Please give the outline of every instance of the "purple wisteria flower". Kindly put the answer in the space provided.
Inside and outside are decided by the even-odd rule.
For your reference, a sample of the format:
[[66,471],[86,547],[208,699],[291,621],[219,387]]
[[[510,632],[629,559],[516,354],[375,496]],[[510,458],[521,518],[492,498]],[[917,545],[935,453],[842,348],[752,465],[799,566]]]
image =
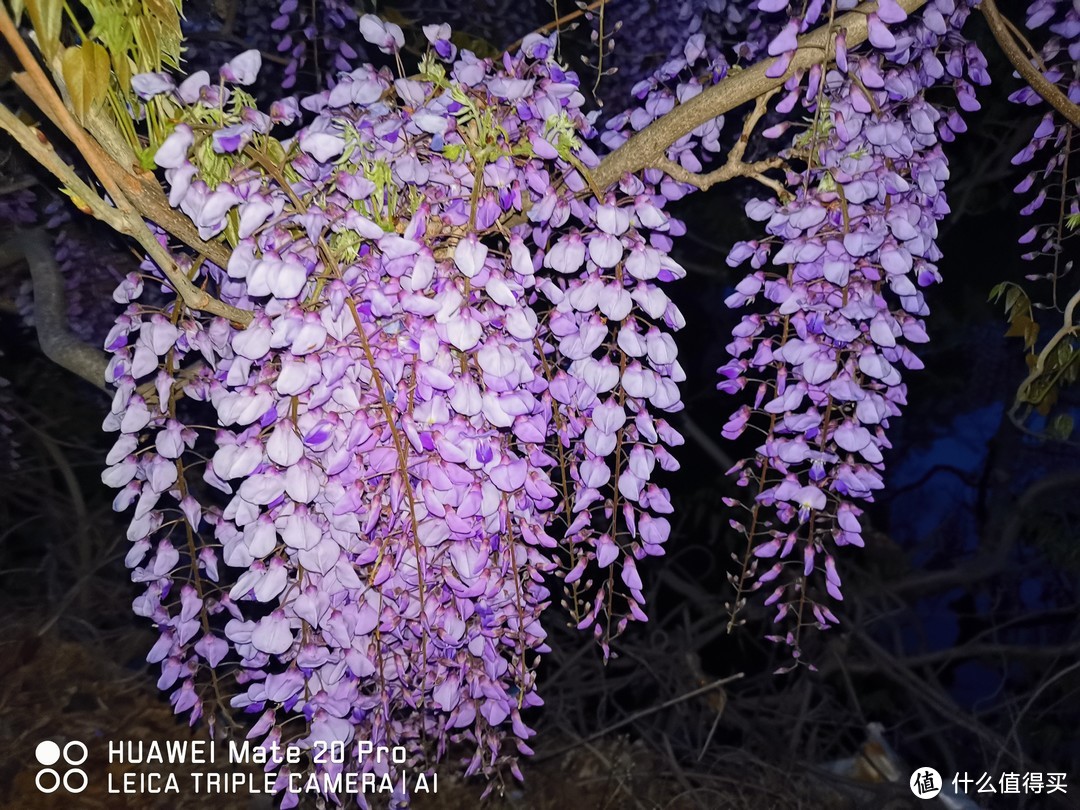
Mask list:
[[[958,113],[928,101],[926,91],[948,81],[965,109],[972,109],[974,85],[988,82],[983,56],[957,33],[970,11],[969,4],[933,0],[910,20],[896,2],[882,3],[870,19],[870,48],[854,54],[837,41],[837,68],[788,80],[783,108],[790,109],[799,99],[814,113],[810,129],[797,133],[784,157],[807,166],[803,173],[788,170],[786,199],[749,200],[747,217],[765,224],[766,240],[737,243],[727,258],[731,267],[750,262],[753,271],[738,283],[727,305],[741,309],[763,299],[765,311],[744,315],[728,347],[732,359],[720,369],[720,389],[734,394],[748,388],[753,402],[738,407],[722,430],[732,440],[753,426],[765,435],[754,456],[739,462],[731,472],[750,493],[747,518],[731,522],[748,540],[733,613],[741,609],[747,591],[772,588],[764,603],[775,607],[776,640],[791,646],[798,661],[801,629],[809,623],[824,628],[839,621],[819,594],[820,585],[831,599],[842,599],[835,557],[842,546],[863,546],[857,501],[870,501],[881,486],[887,425],[907,399],[901,371],[923,367],[908,345],[927,341],[922,319],[928,312],[921,289],[937,280],[936,222],[948,212],[943,190],[950,171],[940,143],[964,127]],[[770,44],[770,54],[790,53],[794,40],[784,29]],[[785,129],[775,125],[771,134],[778,137]]]
[[[145,590],[135,604],[162,632],[152,654],[176,708],[196,720],[216,695],[206,670],[231,674],[230,708],[258,717],[249,736],[310,747],[317,741],[363,739],[425,756],[424,741],[471,747],[466,772],[517,771],[505,739],[526,755],[531,735],[522,713],[539,704],[535,678],[552,575],[563,578],[576,622],[610,651],[611,638],[646,613],[638,561],[661,554],[670,533],[671,498],[653,477],[678,465],[669,451],[683,440],[659,414],[679,410],[680,368],[672,333],[683,317],[658,285],[684,275],[667,251],[682,225],[665,214],[659,176],[627,180],[597,200],[574,165],[596,166],[576,76],[554,62],[554,39],[530,36],[518,54],[493,62],[447,46],[449,31],[431,30],[435,59],[456,60],[406,80],[368,66],[340,74],[332,87],[291,105],[276,102],[269,115],[238,104],[233,84],[250,80],[259,66],[246,54],[223,67],[220,86],[190,78],[176,89],[182,119],[156,152],[172,201],[207,238],[225,238],[233,250],[225,268],[202,262],[189,272],[224,300],[255,313],[246,328],[122,291],[129,304],[108,340],[115,399],[105,427],[120,434],[103,478],[118,490],[116,509],[133,509],[128,564]],[[364,16],[363,36],[392,53],[403,45],[397,26]],[[278,143],[273,124],[305,115],[294,137]],[[471,117],[478,108],[499,138],[490,140]],[[275,155],[289,155],[284,172],[265,170]]]

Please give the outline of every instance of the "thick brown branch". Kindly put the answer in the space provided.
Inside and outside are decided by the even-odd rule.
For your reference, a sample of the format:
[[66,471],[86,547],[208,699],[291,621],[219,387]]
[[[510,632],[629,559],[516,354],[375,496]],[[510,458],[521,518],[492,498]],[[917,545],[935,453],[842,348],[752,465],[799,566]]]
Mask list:
[[189,308],[225,317],[237,324],[246,325],[253,316],[251,312],[234,307],[214,298],[194,284],[176,265],[169,253],[161,245],[137,211],[129,204],[126,210],[114,207],[101,198],[55,151],[41,132],[24,123],[4,106],[0,104],[0,128],[8,132],[32,159],[58,179],[69,192],[80,209],[107,224],[117,232],[133,238],[162,270],[169,283]]
[[996,6],[995,0],[982,0],[979,6],[995,38],[1005,54],[1021,76],[1041,97],[1074,126],[1080,127],[1080,105],[1072,103],[1062,91],[1033,66],[1010,31],[1008,23]]
[[[829,40],[839,30],[846,29],[846,42],[850,49],[868,38],[867,15],[877,9],[877,2],[864,4],[836,19],[831,27],[823,26],[799,38],[798,47],[786,72],[772,79],[765,74],[777,60],[769,59],[729,75],[724,79],[650,124],[605,158],[592,174],[595,184],[604,189],[616,184],[625,174],[652,167],[660,168],[668,147],[701,125],[740,106],[781,87],[790,76],[822,62],[827,51],[831,53]],[[925,4],[926,0],[898,0],[900,6],[910,14]]]
[[0,246],[0,265],[9,265],[23,260],[28,265],[32,280],[34,308],[34,322],[42,351],[51,360],[102,390],[108,391],[105,381],[108,359],[105,353],[81,341],[71,333],[67,318],[65,284],[52,252],[46,232],[40,229],[33,229],[19,234]]
[[[95,156],[90,168],[107,176],[112,183],[106,184],[106,190],[113,189],[110,196],[139,211],[141,215],[153,222],[178,240],[221,267],[226,267],[231,252],[223,243],[203,241],[191,221],[170,205],[158,181],[149,173],[137,175],[124,169],[111,154],[100,147],[98,141],[107,142],[111,151],[122,148],[125,156],[130,152],[125,142],[116,138],[106,138],[101,114],[88,116],[92,137],[81,131],[83,137],[71,139],[81,154]],[[16,74],[11,78],[31,98],[40,98],[41,92],[27,74]],[[62,132],[68,134],[63,119],[56,115],[52,105],[42,104],[40,108],[49,120]]]
[[226,268],[232,251],[222,242],[208,242],[201,239],[195,226],[185,215],[170,206],[156,178],[151,175],[142,176],[124,175],[121,179],[121,183],[127,196],[144,217],[219,267]]

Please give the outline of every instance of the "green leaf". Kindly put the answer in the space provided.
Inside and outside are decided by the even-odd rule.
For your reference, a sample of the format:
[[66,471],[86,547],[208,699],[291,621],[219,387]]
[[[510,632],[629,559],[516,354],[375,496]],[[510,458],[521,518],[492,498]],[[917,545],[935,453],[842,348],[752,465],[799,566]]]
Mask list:
[[1020,288],[1013,286],[1008,289],[1005,296],[1005,304],[1006,310],[1011,311],[1019,299],[1023,292]]
[[227,243],[234,248],[240,242],[239,231],[239,213],[237,209],[232,209],[227,216],[226,221],[226,227],[224,233]]
[[83,120],[94,107],[103,100],[109,88],[111,60],[105,48],[95,42],[86,42],[82,45],[66,48],[62,58],[62,73],[76,116]]
[[268,156],[275,165],[284,165],[288,159],[288,156],[281,142],[274,138],[268,138],[264,150]]
[[155,21],[144,16],[133,19],[133,34],[135,45],[134,51],[140,63],[139,67],[160,65],[162,56],[161,45],[158,34],[158,28]]
[[47,60],[51,60],[61,45],[59,39],[61,28],[63,4],[63,0],[26,0],[26,7],[37,36],[37,43]]
[[179,15],[177,5],[169,0],[145,0],[143,14],[145,19],[152,21],[157,30],[155,38],[158,43],[155,48],[155,59],[139,66],[144,70],[160,70],[162,65],[177,68],[180,63],[180,47],[182,35]]
[[159,144],[151,144],[137,153],[138,160],[141,168],[148,171],[152,171],[158,167],[153,159]]

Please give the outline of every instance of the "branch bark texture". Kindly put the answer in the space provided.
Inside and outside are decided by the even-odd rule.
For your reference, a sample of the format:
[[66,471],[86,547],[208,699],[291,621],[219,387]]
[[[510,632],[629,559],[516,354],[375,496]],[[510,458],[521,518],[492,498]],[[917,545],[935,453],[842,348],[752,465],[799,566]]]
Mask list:
[[240,309],[214,298],[194,284],[178,267],[168,252],[158,241],[131,202],[120,193],[121,197],[127,205],[122,209],[111,205],[77,175],[74,169],[55,151],[42,132],[24,123],[5,106],[0,105],[0,128],[8,132],[31,158],[57,178],[71,194],[80,209],[107,224],[119,233],[133,238],[163,271],[170,285],[188,307],[228,318],[235,323],[246,325],[254,315],[249,311]]

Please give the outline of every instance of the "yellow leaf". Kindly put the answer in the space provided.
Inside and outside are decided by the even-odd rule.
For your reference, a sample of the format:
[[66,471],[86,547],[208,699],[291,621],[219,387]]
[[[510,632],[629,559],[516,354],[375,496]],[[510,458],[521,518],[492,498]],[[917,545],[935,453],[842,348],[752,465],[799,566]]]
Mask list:
[[133,70],[131,61],[126,52],[114,52],[112,56],[113,69],[117,79],[118,84],[122,92],[126,94],[130,91],[130,81],[134,71]]
[[1039,333],[1040,326],[1035,321],[1029,321],[1029,322],[1024,331],[1025,348],[1029,350],[1033,349],[1036,343]]
[[164,0],[145,0],[144,5],[145,10],[141,16],[148,21],[152,21],[156,29],[154,38],[157,42],[152,60],[147,57],[141,67],[145,70],[160,70],[163,65],[179,67],[181,36],[180,16],[174,3]]
[[161,67],[161,53],[156,23],[150,18],[140,16],[134,19],[133,32],[135,45],[134,52],[139,60],[139,68],[143,70],[155,70]]
[[1005,337],[1025,337],[1033,322],[1032,320],[1024,315],[1017,315],[1011,320],[1009,329],[1005,333]]
[[76,115],[82,119],[98,104],[104,99],[109,87],[111,61],[105,48],[95,42],[85,42],[84,45],[66,48],[62,60],[62,73]]
[[26,7],[37,36],[37,44],[48,61],[58,50],[60,44],[59,40],[62,18],[63,0],[26,0]]

